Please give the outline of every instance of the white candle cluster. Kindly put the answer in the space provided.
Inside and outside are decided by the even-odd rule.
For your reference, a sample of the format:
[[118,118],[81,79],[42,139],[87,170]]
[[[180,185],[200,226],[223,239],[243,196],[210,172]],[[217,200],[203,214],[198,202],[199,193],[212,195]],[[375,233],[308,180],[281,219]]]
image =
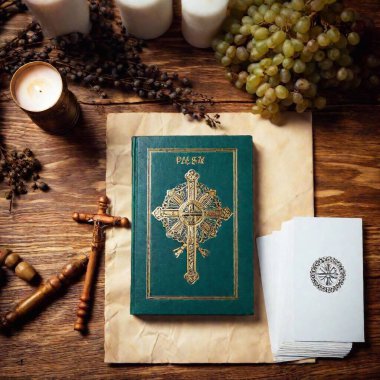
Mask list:
[[[40,24],[45,36],[50,38],[75,32],[85,34],[89,33],[91,26],[89,5],[87,0],[24,0],[26,5]],[[122,21],[128,32],[142,39],[154,39],[165,33],[171,25],[173,16],[173,0],[115,0],[116,5],[119,9]],[[187,42],[196,47],[206,48],[211,46],[211,42],[217,33],[227,13],[228,0],[181,0],[182,10],[182,33]]]

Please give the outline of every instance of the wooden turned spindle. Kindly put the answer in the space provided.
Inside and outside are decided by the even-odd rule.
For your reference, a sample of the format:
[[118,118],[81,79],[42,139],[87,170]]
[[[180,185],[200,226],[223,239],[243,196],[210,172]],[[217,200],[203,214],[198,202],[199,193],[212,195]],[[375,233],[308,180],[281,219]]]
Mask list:
[[0,266],[4,265],[5,266],[10,269],[13,270],[18,277],[27,282],[32,283],[38,278],[38,273],[31,264],[25,261],[16,253],[14,253],[10,250],[6,249],[7,250],[0,250]]
[[44,284],[39,287],[34,293],[17,304],[14,309],[9,312],[0,319],[0,327],[5,330],[9,329],[17,323],[20,323],[24,317],[26,317],[36,310],[54,296],[61,290],[66,287],[77,277],[83,272],[88,261],[87,256],[81,255],[62,269],[60,273],[52,277]]
[[108,210],[109,201],[106,196],[99,197],[98,206],[98,211],[96,214],[76,213],[78,212],[73,213],[73,219],[80,223],[89,223],[94,225],[93,236],[89,258],[84,285],[77,311],[77,319],[74,326],[74,329],[83,333],[87,331],[87,324],[91,306],[92,296],[92,292],[95,281],[96,268],[99,256],[104,247],[105,241],[105,236],[104,229],[108,226],[112,226],[129,227],[129,220],[126,218],[116,217],[106,214],[107,208]]

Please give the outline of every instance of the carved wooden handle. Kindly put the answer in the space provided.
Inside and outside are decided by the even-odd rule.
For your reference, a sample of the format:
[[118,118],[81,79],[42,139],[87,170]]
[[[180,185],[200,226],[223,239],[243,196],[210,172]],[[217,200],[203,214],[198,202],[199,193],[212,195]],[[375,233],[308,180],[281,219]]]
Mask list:
[[87,331],[87,323],[90,311],[90,303],[91,299],[92,298],[88,297],[81,296],[80,299],[77,312],[77,319],[74,325],[74,330],[78,331],[83,333]]
[[103,247],[101,244],[97,245],[93,244],[92,251],[90,255],[84,283],[83,289],[78,307],[77,314],[77,319],[74,325],[74,330],[78,331],[83,333],[87,331],[87,324],[91,306],[91,301],[92,289],[95,281],[95,277],[96,269],[98,258],[98,253]]
[[39,287],[34,293],[17,304],[14,309],[9,312],[0,319],[0,326],[4,329],[8,329],[18,322],[21,322],[23,318],[29,315],[29,314],[55,295],[63,288],[68,286],[72,281],[76,277],[83,272],[88,261],[87,256],[83,255],[81,256],[65,266],[60,273],[52,277],[44,284]]

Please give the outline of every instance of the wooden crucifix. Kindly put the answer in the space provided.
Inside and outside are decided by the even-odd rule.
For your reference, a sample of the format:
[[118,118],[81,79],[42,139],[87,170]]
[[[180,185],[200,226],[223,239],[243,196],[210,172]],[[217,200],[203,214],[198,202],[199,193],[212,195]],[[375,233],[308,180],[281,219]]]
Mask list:
[[73,219],[78,222],[83,223],[89,223],[94,225],[93,232],[93,237],[85,279],[83,290],[81,295],[77,313],[77,319],[74,326],[74,329],[83,333],[87,330],[87,323],[91,305],[92,290],[95,280],[96,267],[99,254],[103,250],[105,241],[105,228],[111,226],[129,227],[130,224],[127,218],[112,216],[106,213],[109,205],[109,199],[105,196],[99,197],[97,214],[73,213]]

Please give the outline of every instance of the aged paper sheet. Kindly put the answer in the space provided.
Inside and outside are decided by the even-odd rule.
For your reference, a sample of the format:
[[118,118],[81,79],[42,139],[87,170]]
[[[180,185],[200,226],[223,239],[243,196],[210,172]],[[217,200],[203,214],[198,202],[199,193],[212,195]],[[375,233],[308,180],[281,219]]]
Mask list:
[[[131,216],[131,137],[147,135],[252,135],[255,147],[255,236],[262,236],[280,228],[281,223],[296,216],[313,216],[313,167],[311,114],[288,114],[286,126],[278,127],[249,113],[221,113],[222,128],[212,129],[200,123],[188,121],[185,116],[175,113],[124,113],[108,115],[107,128],[107,165],[106,182],[107,194],[111,200],[111,212],[115,215]],[[131,272],[130,264],[131,230],[112,229],[107,232],[106,250],[105,319],[105,361],[113,363],[249,363],[272,362],[272,357],[257,258],[255,256],[255,316],[156,316],[138,317],[130,315],[130,294]]]

